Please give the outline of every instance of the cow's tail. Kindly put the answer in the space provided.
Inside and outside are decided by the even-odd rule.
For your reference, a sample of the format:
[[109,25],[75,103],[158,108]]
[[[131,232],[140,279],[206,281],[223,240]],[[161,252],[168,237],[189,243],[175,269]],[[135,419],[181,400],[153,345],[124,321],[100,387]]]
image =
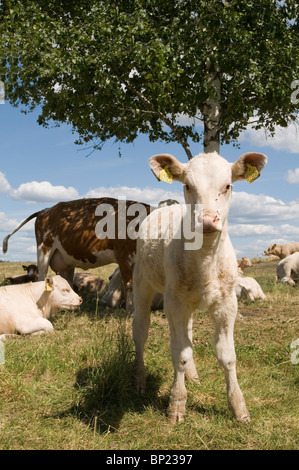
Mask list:
[[2,249],[3,253],[6,253],[8,248],[8,241],[10,237],[31,220],[36,217],[40,214],[44,212],[47,209],[44,209],[35,213],[30,216],[19,225],[15,230],[5,237],[3,241],[3,245]]

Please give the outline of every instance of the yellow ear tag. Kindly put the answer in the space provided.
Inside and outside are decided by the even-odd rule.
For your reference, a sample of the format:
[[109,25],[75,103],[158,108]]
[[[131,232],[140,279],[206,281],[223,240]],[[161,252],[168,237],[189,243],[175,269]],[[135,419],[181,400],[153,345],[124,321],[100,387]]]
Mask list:
[[164,169],[161,170],[159,174],[159,178],[161,182],[162,181],[172,184],[173,180],[173,177],[167,165],[165,165]]
[[251,183],[257,179],[260,175],[260,174],[256,167],[249,164],[247,164],[247,169],[245,174],[245,178],[247,182]]
[[45,291],[52,291],[53,290],[49,283],[47,283],[45,287]]

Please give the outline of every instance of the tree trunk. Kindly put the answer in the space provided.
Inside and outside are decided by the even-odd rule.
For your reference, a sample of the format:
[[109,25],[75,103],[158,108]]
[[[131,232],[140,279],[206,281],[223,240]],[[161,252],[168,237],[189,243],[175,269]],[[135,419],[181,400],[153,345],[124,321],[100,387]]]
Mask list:
[[209,100],[205,103],[203,108],[204,126],[204,152],[206,153],[215,151],[219,154],[220,146],[220,130],[221,110],[220,106],[221,92],[221,83],[220,76],[219,72],[215,66],[216,70],[215,72],[209,63],[207,64],[208,74],[208,81],[211,86],[215,89],[215,98]]

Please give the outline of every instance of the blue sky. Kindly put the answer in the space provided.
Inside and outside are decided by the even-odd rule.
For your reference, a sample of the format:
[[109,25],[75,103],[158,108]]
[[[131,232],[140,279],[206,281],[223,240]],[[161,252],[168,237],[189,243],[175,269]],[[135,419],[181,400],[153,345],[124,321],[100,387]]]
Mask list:
[[[6,102],[0,106],[0,259],[10,261],[36,261],[34,222],[28,224],[10,239],[7,254],[2,254],[2,240],[9,233],[23,220],[36,211],[53,205],[62,200],[68,200],[84,197],[119,196],[154,204],[164,198],[173,198],[183,201],[181,183],[175,182],[171,185],[156,181],[148,166],[148,158],[157,153],[171,153],[183,162],[187,162],[187,157],[179,144],[150,143],[145,135],[140,137],[132,145],[120,144],[120,150],[123,157],[119,158],[119,144],[107,142],[103,149],[88,156],[90,150],[74,144],[77,136],[72,133],[71,126],[63,125],[59,127],[43,128],[37,124],[38,110],[26,115]],[[233,189],[233,198],[229,218],[229,232],[238,257],[245,256],[261,256],[264,249],[272,243],[283,243],[299,240],[299,142],[295,126],[283,130],[278,128],[275,139],[267,138],[264,131],[255,131],[249,128],[239,137],[240,149],[227,145],[221,147],[220,154],[232,163],[240,155],[248,151],[262,152],[268,156],[268,163],[258,180],[251,184],[244,182],[235,183]],[[193,156],[202,151],[202,144],[192,144],[191,149]]]

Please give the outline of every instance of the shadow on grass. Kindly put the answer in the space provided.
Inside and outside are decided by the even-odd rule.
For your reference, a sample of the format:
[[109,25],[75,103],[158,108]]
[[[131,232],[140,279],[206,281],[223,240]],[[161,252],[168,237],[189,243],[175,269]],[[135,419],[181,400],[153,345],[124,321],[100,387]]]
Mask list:
[[127,412],[138,413],[142,413],[147,406],[154,406],[156,409],[159,402],[157,397],[161,379],[158,375],[149,375],[147,378],[147,390],[145,394],[141,396],[135,391],[131,382],[133,371],[128,376],[128,370],[123,370],[123,377],[119,378],[121,380],[113,380],[111,375],[110,380],[98,378],[94,383],[94,377],[99,375],[97,368],[89,368],[80,370],[77,377],[76,387],[85,390],[82,396],[80,403],[71,410],[72,414],[89,426],[90,428],[99,433],[115,432],[119,427],[123,417]]
[[159,375],[148,374],[146,393],[141,396],[135,390],[133,385],[134,359],[131,340],[121,328],[116,332],[106,337],[98,347],[91,348],[86,357],[86,362],[95,364],[78,370],[74,387],[77,393],[77,404],[59,414],[59,418],[72,415],[86,424],[95,432],[102,433],[112,432],[117,430],[125,413],[129,412],[142,413],[145,407],[150,406],[166,411],[167,404],[162,404],[158,394],[162,379]]

